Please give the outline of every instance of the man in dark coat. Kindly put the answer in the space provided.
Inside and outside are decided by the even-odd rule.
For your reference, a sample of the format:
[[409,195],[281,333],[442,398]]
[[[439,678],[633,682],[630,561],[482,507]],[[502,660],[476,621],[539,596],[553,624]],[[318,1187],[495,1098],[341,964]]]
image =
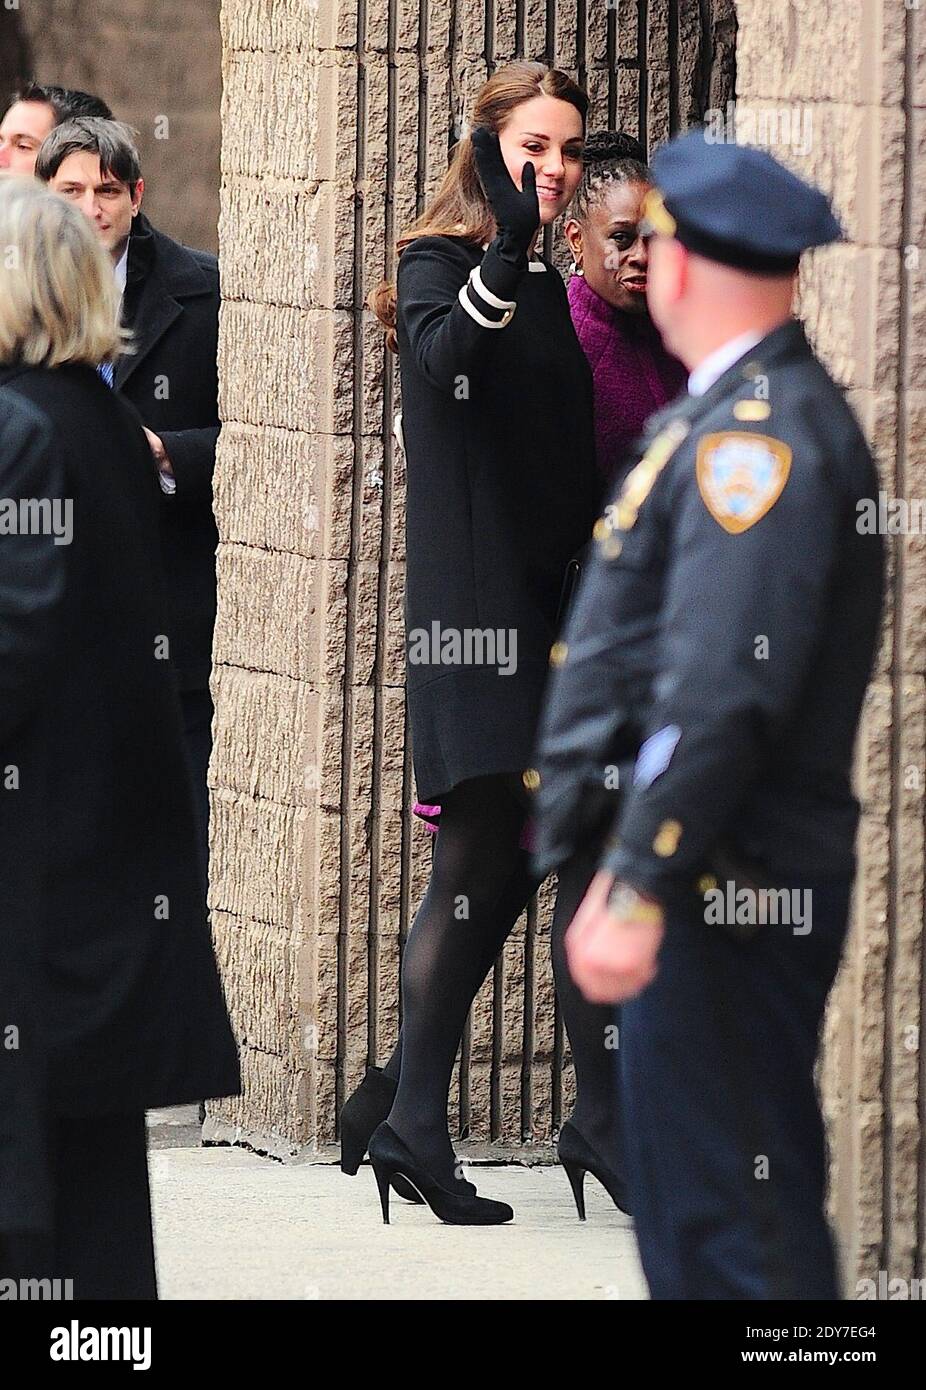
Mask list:
[[654,417],[634,468],[596,526],[596,547],[562,638],[550,654],[554,668],[540,742],[537,855],[545,869],[579,848],[616,781],[620,806],[591,887],[566,936],[570,969],[587,999],[621,1004],[620,1039],[626,1168],[642,1262],[653,1297],[675,1299],[827,1299],[839,1296],[834,1251],[824,1215],[825,1144],[814,1076],[820,1024],[847,927],[859,806],[852,792],[853,743],[878,636],[884,542],[858,525],[862,504],[879,490],[874,464],[856,420],[790,314],[799,254],[840,234],[827,200],[759,150],[710,144],[696,131],[657,152],[646,213],[654,237],[649,264],[649,303],[667,344],[689,367],[688,395]]
[[170,657],[177,674],[196,801],[198,838],[203,866],[207,858],[208,826],[207,769],[211,746],[212,705],[209,684],[216,601],[215,556],[218,538],[212,507],[212,479],[219,428],[216,355],[220,295],[217,259],[212,254],[188,249],[153,227],[140,210],[145,187],[130,129],[120,123],[96,118],[84,118],[59,124],[43,145],[36,166],[37,175],[87,214],[109,255],[123,295],[122,321],[132,334],[132,346],[116,363],[111,384],[135,406],[144,425],[161,483],[159,526],[167,593]]

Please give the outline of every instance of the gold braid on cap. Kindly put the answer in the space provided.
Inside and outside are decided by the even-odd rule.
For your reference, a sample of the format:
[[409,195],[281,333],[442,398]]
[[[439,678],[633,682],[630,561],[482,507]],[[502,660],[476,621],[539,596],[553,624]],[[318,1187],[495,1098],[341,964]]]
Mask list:
[[675,236],[677,225],[675,220],[665,207],[663,195],[657,188],[653,187],[646,193],[642,207],[642,219],[645,231],[668,236]]

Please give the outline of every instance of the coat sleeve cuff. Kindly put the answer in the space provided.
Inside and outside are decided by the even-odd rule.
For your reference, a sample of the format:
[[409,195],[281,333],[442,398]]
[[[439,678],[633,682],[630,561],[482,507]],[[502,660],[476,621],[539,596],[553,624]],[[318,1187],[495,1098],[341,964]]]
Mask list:
[[502,329],[509,323],[518,305],[513,297],[520,273],[516,267],[504,260],[499,251],[497,243],[493,242],[488,248],[482,262],[472,268],[466,282],[459,290],[458,299],[468,316],[482,327],[488,329]]
[[522,271],[527,266],[526,257],[522,265],[505,258],[503,254],[497,237],[488,247],[478,268],[481,281],[487,291],[502,300],[509,302],[513,301]]
[[176,481],[176,492],[179,499],[211,497],[212,481],[219,426],[161,433],[161,438]]
[[659,901],[664,901],[678,881],[667,869],[665,863],[650,856],[636,853],[620,840],[606,847],[599,868],[625,883],[634,889]]

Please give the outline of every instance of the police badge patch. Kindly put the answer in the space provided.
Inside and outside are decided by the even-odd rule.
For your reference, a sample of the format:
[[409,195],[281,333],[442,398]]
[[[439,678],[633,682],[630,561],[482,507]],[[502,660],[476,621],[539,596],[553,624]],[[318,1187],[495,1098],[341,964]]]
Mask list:
[[723,432],[705,436],[698,444],[696,474],[700,494],[712,516],[729,533],[738,534],[752,526],[768,512],[780,496],[789,475],[792,457],[791,448],[779,440],[762,435],[743,432]]

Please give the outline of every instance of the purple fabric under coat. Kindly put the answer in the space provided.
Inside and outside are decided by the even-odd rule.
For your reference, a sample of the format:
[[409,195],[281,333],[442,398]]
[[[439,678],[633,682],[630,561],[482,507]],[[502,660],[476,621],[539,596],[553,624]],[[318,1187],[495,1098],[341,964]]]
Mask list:
[[[439,805],[424,804],[416,801],[413,807],[413,814],[423,822],[425,828],[429,834],[438,834],[441,809]],[[532,819],[528,818],[525,822],[519,841],[519,847],[524,850],[532,851],[534,840]]]
[[683,364],[664,349],[658,332],[648,315],[617,311],[590,287],[583,275],[573,275],[567,289],[573,324],[592,371],[594,386],[596,459],[603,478],[610,482],[627,462],[628,449],[641,432],[648,417],[679,394],[688,378]]

